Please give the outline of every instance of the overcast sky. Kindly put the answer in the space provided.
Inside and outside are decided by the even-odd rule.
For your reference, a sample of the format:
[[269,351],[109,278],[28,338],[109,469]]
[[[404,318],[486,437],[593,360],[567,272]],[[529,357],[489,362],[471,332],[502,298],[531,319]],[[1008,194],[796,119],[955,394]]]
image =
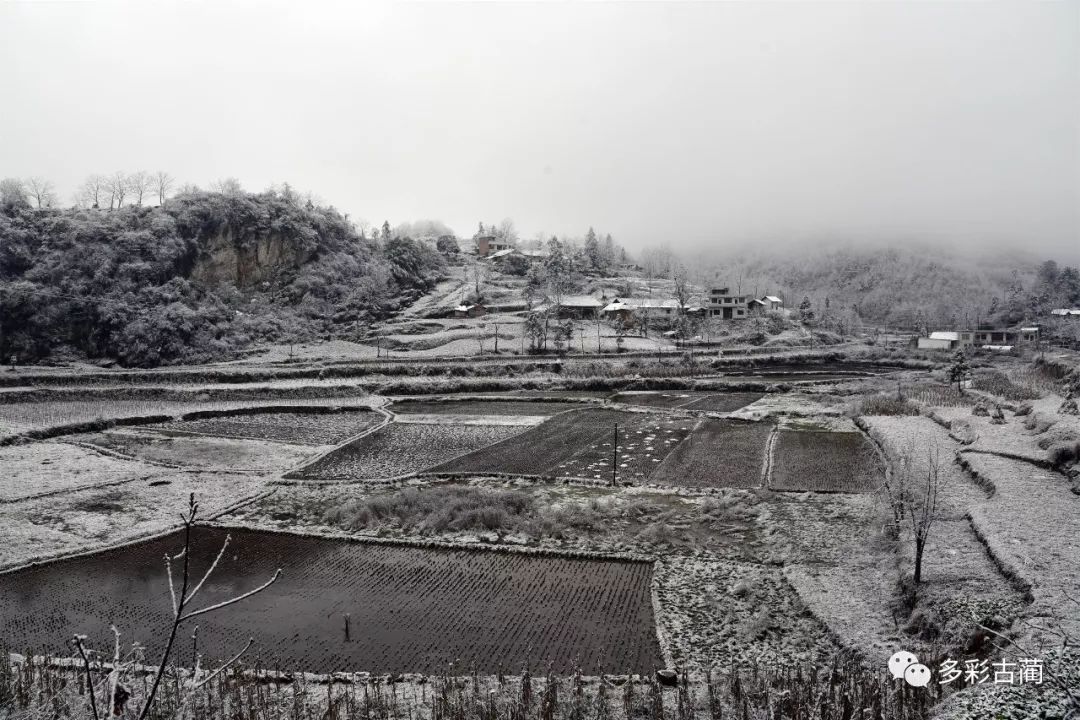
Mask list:
[[373,224],[435,217],[470,236],[477,223],[513,218],[526,239],[539,232],[579,235],[591,224],[633,247],[660,242],[729,246],[736,243],[830,238],[1002,245],[1059,252],[1080,247],[1080,2],[970,3],[861,3],[403,4],[364,6],[311,3],[0,3],[0,176],[42,175],[54,181],[66,204],[81,179],[93,172],[160,168],[197,185],[233,175],[252,191],[283,180]]

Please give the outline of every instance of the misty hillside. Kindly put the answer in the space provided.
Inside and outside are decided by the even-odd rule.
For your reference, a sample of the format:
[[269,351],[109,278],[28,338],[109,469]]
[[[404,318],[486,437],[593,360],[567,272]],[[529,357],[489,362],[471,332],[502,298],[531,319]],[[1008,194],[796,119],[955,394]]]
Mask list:
[[168,201],[165,207],[127,207],[117,210],[33,210],[26,204],[7,203],[0,210],[0,352],[6,362],[13,354],[22,362],[69,355],[116,359],[128,366],[149,366],[176,361],[204,361],[230,357],[256,340],[291,341],[319,335],[333,325],[337,334],[355,332],[430,288],[442,269],[439,254],[409,238],[365,239],[339,211],[306,203],[287,191],[255,194],[188,192]]
[[926,248],[871,248],[760,254],[727,272],[728,282],[741,282],[743,291],[782,292],[792,305],[809,296],[819,314],[827,302],[832,311],[854,308],[864,322],[914,328],[924,323],[946,328],[961,323],[987,322],[1009,324],[1043,317],[1050,308],[1080,304],[1080,276],[1075,268],[1060,268],[1052,261],[1023,260],[1013,255],[963,256]]

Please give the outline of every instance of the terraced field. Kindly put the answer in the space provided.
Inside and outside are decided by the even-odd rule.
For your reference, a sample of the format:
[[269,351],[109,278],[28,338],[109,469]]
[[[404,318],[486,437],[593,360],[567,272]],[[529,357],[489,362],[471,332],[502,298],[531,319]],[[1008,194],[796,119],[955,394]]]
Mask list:
[[634,405],[670,409],[679,409],[712,412],[730,412],[743,407],[763,397],[763,393],[729,392],[716,393],[710,392],[672,390],[674,391],[642,392],[624,392],[612,396],[612,401]]
[[793,431],[785,430],[779,432],[775,447],[772,472],[769,483],[770,488],[778,490],[832,492],[871,492],[880,487],[884,471],[873,444],[860,433],[849,432]]
[[609,479],[614,455],[615,425],[619,425],[619,448],[617,462],[619,481],[645,481],[653,470],[693,427],[693,419],[655,414],[624,412],[606,409],[582,409],[555,416],[534,429],[435,468],[435,472],[500,473]]
[[[650,599],[651,563],[570,559],[507,553],[383,546],[247,531],[233,531],[230,549],[192,607],[206,607],[261,584],[280,566],[283,576],[266,591],[235,605],[198,618],[200,647],[210,662],[232,655],[252,637],[255,643],[248,656],[266,666],[310,671],[447,672],[452,662],[456,673],[516,672],[526,665],[534,672],[570,673],[575,666],[612,672],[648,673],[662,665]],[[161,651],[170,605],[161,557],[180,548],[178,535],[3,576],[5,591],[0,598],[0,637],[14,637],[27,646],[60,652],[74,633],[86,634],[91,647],[108,648],[113,638],[108,626],[114,622],[125,637],[146,644],[149,656]],[[209,566],[225,535],[223,529],[197,528],[192,556],[195,573]],[[349,617],[350,635],[345,634],[345,617]]]
[[282,412],[241,414],[210,418],[162,423],[151,427],[167,432],[192,433],[219,437],[257,439],[306,445],[332,445],[340,443],[381,421],[384,417],[377,413],[364,410],[353,410],[345,412],[321,413]]
[[653,483],[690,487],[723,487],[746,488],[760,486],[768,440],[773,428],[771,424],[708,419],[703,421],[686,440],[679,445],[656,470],[651,479]]
[[524,415],[528,416],[551,415],[578,407],[576,404],[539,401],[480,401],[470,400],[424,401],[403,400],[395,402],[391,408],[393,412],[401,414],[458,415],[479,415],[502,416]]
[[524,433],[434,468],[434,472],[467,472],[476,473],[489,472],[534,475],[551,474],[554,468],[568,461],[578,452],[596,442],[601,442],[612,434],[615,423],[624,422],[628,414],[606,409],[584,409],[559,415]]
[[298,479],[323,480],[376,479],[390,478],[423,470],[520,433],[522,428],[511,425],[466,425],[393,423],[336,450],[289,476]]
[[555,466],[555,475],[610,480],[613,461],[616,467],[616,480],[639,483],[648,481],[649,477],[670,453],[688,436],[696,421],[690,418],[640,413],[631,413],[625,415],[619,426],[617,453],[613,451],[615,435],[613,426],[606,438],[601,434],[599,440],[584,447],[571,458]]

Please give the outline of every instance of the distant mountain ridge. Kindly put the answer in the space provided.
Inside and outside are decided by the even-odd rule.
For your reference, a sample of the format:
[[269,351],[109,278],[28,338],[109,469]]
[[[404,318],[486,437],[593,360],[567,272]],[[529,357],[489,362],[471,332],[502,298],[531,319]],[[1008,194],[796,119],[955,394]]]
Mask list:
[[862,320],[876,324],[912,327],[922,323],[945,327],[974,322],[1012,323],[1040,318],[1053,306],[1080,303],[1080,277],[1075,268],[1059,267],[1055,262],[1025,258],[1016,252],[966,256],[929,248],[847,248],[820,251],[762,252],[746,259],[732,272],[741,273],[742,287],[766,288],[783,293],[789,305],[796,305],[808,296],[819,315],[828,299],[829,310],[855,309]]

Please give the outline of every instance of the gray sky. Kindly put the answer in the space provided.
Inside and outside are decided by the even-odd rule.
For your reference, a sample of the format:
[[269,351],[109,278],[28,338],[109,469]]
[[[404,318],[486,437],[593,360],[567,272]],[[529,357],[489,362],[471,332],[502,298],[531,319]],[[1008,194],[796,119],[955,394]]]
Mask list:
[[82,178],[93,172],[166,169],[183,181],[201,184],[232,175],[254,191],[284,180],[374,224],[436,217],[468,236],[478,222],[512,217],[526,239],[539,231],[581,235],[591,224],[633,247],[656,243],[722,246],[764,240],[838,239],[992,244],[1059,252],[1080,247],[1080,2],[596,4],[402,4],[363,6],[304,3],[0,3],[0,176],[44,175],[55,182],[66,203]]

